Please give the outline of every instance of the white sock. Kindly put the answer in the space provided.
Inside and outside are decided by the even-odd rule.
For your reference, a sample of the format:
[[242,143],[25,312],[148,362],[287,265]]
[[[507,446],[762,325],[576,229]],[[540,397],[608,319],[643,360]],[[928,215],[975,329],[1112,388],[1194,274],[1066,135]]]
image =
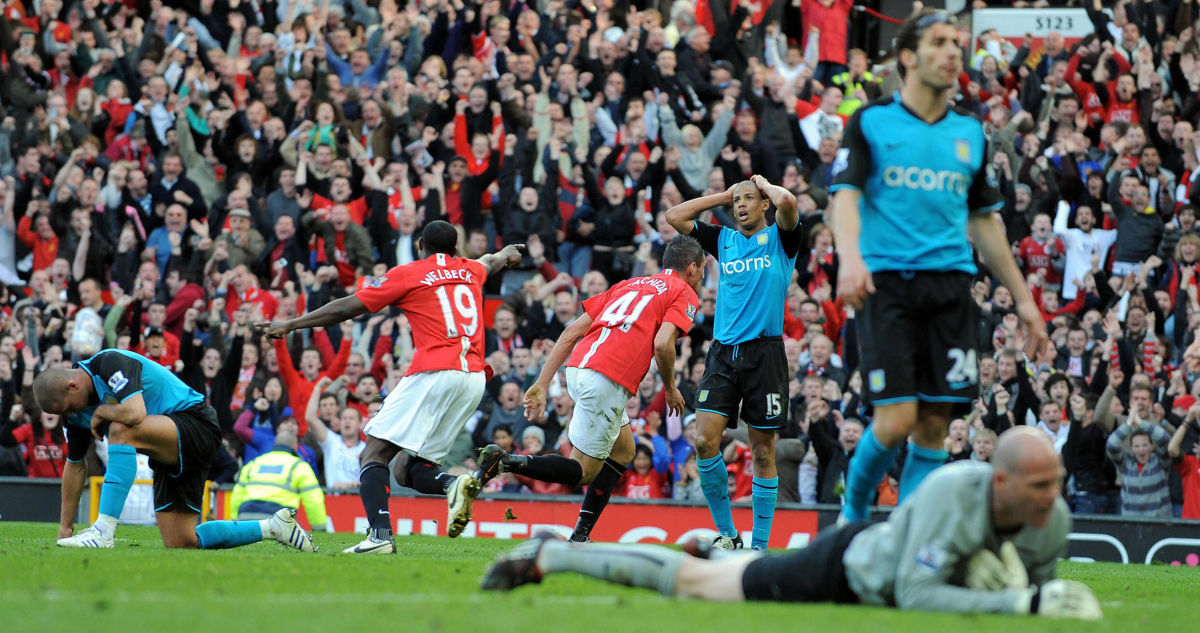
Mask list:
[[276,533],[273,522],[269,519],[259,521],[261,531],[264,538],[278,539],[280,535]]
[[110,538],[114,536],[118,518],[107,515],[100,514],[93,526],[99,530],[103,535]]

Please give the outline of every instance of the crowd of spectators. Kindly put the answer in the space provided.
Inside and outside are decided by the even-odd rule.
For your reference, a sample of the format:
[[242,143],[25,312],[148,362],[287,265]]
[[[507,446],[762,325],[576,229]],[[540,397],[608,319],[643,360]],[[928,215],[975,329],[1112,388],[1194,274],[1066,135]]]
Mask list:
[[[413,262],[422,225],[441,218],[462,227],[464,255],[474,257],[514,242],[528,245],[524,264],[488,281],[487,359],[495,374],[445,467],[470,468],[474,448],[490,442],[524,453],[565,452],[573,402],[559,379],[544,419],[525,421],[520,399],[555,340],[588,297],[629,276],[653,274],[674,231],[663,217],[670,206],[759,174],[797,194],[808,247],[799,258],[784,317],[791,382],[791,419],[779,442],[780,500],[839,503],[846,465],[871,414],[858,371],[853,314],[837,298],[838,257],[824,215],[842,128],[855,111],[899,86],[893,64],[849,46],[850,0],[711,1],[517,0],[201,0],[197,2],[9,0],[0,16],[0,445],[0,473],[55,478],[61,471],[66,445],[59,420],[38,410],[28,388],[41,368],[64,366],[99,347],[131,348],[170,368],[217,407],[226,441],[211,478],[230,483],[243,462],[272,449],[279,423],[295,419],[302,439],[297,450],[330,490],[356,488],[362,429],[403,375],[413,355],[409,322],[395,309],[335,327],[266,340],[252,322],[293,317],[357,290],[393,266]],[[1025,358],[1010,293],[981,273],[975,285],[979,355],[965,360],[982,385],[979,399],[949,429],[951,459],[989,460],[997,434],[1014,424],[1038,425],[1054,438],[1069,472],[1068,496],[1078,512],[1200,516],[1198,304],[1200,168],[1200,33],[1195,2],[1120,2],[1102,12],[1098,0],[1088,10],[1095,32],[1069,45],[1059,33],[1013,43],[988,30],[970,47],[955,104],[984,118],[992,142],[988,170],[1006,196],[1003,223],[1050,327],[1054,346],[1036,358]],[[640,445],[621,494],[699,502],[692,416],[668,415],[654,368],[626,407]],[[694,330],[680,342],[677,383],[690,403],[704,369],[719,271],[710,265]],[[749,496],[753,464],[744,436],[732,431],[724,448],[733,499]],[[490,483],[492,490],[571,494],[572,490],[505,474]],[[880,483],[878,502],[895,503],[896,474]],[[719,209],[702,220],[733,225]]]

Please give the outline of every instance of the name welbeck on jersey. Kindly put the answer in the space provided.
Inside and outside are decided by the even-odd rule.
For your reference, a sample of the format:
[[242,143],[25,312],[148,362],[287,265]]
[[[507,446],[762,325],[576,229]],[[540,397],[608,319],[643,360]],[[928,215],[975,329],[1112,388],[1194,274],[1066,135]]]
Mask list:
[[723,274],[735,274],[770,269],[772,265],[771,258],[768,256],[751,257],[725,262],[721,262],[721,270]]
[[448,281],[462,281],[469,284],[474,284],[474,278],[473,273],[465,269],[436,269],[427,273],[420,283],[427,286],[432,286],[439,282]]

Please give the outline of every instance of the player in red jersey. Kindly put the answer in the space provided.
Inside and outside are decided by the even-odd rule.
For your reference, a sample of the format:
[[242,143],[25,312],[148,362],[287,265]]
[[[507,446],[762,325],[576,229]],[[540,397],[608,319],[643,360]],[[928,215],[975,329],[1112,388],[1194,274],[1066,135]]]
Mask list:
[[484,330],[482,319],[482,287],[488,275],[521,261],[519,246],[513,245],[475,260],[458,258],[458,235],[452,224],[437,220],[424,228],[418,244],[424,259],[393,268],[359,291],[292,320],[257,324],[275,339],[295,330],[335,324],[391,306],[402,307],[412,327],[414,356],[409,370],[364,430],[368,442],[360,457],[360,493],[371,527],[367,539],[343,553],[395,553],[388,503],[388,464],[400,453],[394,472],[398,482],[425,494],[446,494],[449,506],[448,534],[455,538],[470,520],[471,505],[484,483],[478,473],[453,477],[438,469],[470,415],[476,410],[485,389]]
[[548,356],[536,383],[526,392],[524,400],[526,417],[532,421],[542,416],[550,383],[565,360],[568,392],[576,403],[567,434],[573,447],[571,457],[510,455],[491,445],[485,449],[484,459],[500,452],[499,468],[535,479],[574,486],[589,484],[572,540],[588,541],[593,526],[634,456],[636,445],[624,407],[648,371],[652,355],[657,361],[669,409],[682,412],[684,401],[674,382],[675,338],[690,329],[699,304],[696,291],[704,275],[705,252],[696,239],[680,235],[672,240],[663,254],[663,272],[653,276],[629,279],[584,302],[584,313],[567,327]]

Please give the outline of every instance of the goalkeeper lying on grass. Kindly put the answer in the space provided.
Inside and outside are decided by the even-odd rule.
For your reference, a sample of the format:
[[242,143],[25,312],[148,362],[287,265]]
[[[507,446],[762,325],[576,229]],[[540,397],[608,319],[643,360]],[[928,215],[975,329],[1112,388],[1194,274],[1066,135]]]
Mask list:
[[963,461],[935,470],[887,522],[853,524],[827,531],[804,549],[782,555],[724,554],[702,546],[685,547],[693,556],[659,546],[598,544],[575,546],[543,534],[496,560],[482,581],[485,589],[506,589],[541,580],[545,574],[573,571],[608,581],[657,590],[667,595],[718,601],[759,601],[860,603],[921,610],[1026,614],[1094,620],[1103,617],[1098,601],[1086,584],[1054,578],[1057,560],[1065,555],[1071,517],[1061,497],[1062,465],[1045,433],[1030,427],[1016,427],[1000,436],[992,464]]

